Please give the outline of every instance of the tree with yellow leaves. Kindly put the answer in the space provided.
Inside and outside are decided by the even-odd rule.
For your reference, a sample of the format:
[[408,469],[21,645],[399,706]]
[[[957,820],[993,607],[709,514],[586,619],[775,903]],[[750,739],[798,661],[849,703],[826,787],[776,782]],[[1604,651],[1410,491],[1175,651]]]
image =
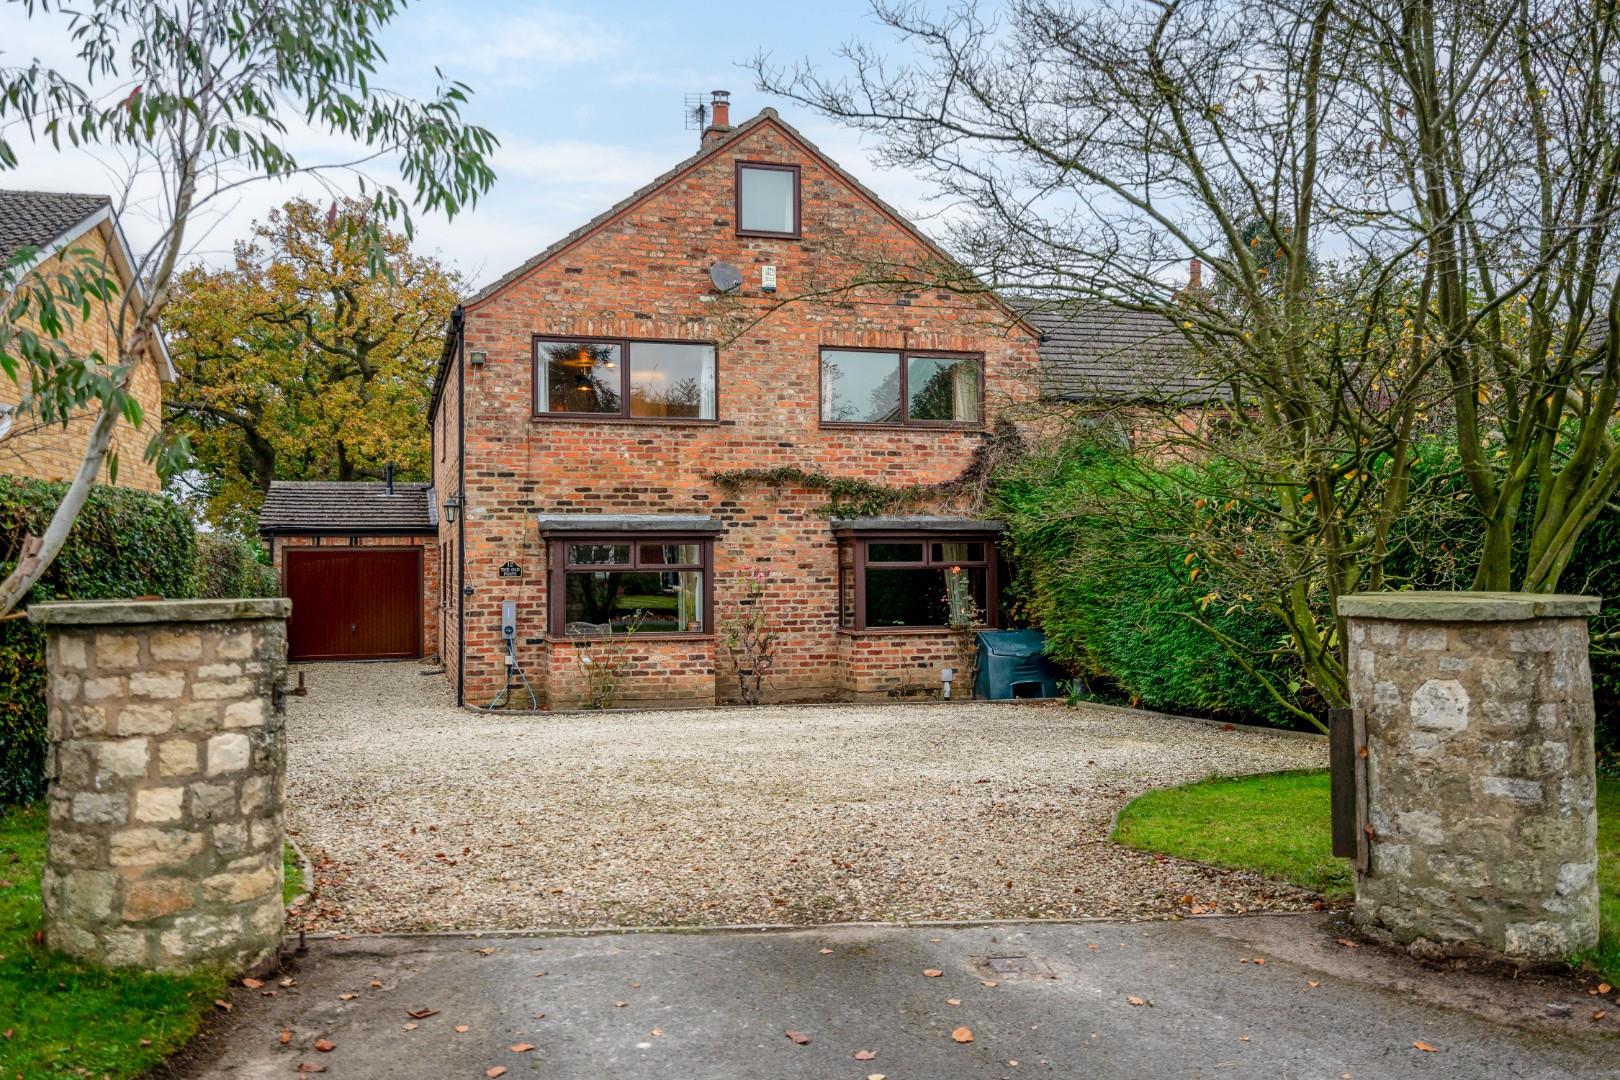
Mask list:
[[[368,212],[368,204],[350,200],[326,208],[295,198],[254,226],[252,236],[236,245],[233,265],[224,269],[191,268],[181,275],[166,322],[170,348],[181,377],[166,390],[165,422],[190,437],[196,463],[173,483],[215,526],[248,532],[271,480],[346,480],[380,478],[390,462],[401,479],[428,479],[430,466],[427,410],[444,328],[461,286],[458,275],[435,258],[414,253],[402,232],[378,228],[375,253],[351,220]],[[380,255],[387,273],[374,276],[369,266],[373,254]]]

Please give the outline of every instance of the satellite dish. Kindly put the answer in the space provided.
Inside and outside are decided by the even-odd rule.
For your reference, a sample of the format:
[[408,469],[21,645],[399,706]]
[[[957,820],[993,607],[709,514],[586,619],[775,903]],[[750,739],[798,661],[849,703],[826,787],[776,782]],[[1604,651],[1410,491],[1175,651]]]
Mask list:
[[717,262],[710,267],[708,273],[714,288],[723,293],[732,292],[741,286],[743,279],[741,272],[738,268],[730,264],[722,262]]

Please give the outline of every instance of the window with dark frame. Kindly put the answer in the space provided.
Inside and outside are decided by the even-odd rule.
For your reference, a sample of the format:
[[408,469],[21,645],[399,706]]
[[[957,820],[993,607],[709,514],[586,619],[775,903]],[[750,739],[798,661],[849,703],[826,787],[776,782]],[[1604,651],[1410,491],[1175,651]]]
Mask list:
[[651,421],[714,420],[717,414],[716,349],[711,343],[649,340],[536,337],[534,344],[534,411],[536,416],[609,417]]
[[976,626],[999,626],[999,572],[994,533],[948,533],[917,531],[840,536],[839,583],[839,622],[842,627],[857,630],[949,627],[952,618],[974,611]]
[[820,417],[823,424],[890,426],[978,426],[983,420],[982,355],[836,348],[823,348],[820,353]]
[[801,232],[800,170],[798,165],[739,161],[736,166],[736,180],[737,234],[742,236],[797,238]]
[[670,534],[613,534],[596,536],[553,536],[550,540],[552,572],[550,614],[553,635],[607,635],[627,633],[633,626],[638,634],[702,634],[708,632],[712,590],[710,570],[712,542],[706,535]]

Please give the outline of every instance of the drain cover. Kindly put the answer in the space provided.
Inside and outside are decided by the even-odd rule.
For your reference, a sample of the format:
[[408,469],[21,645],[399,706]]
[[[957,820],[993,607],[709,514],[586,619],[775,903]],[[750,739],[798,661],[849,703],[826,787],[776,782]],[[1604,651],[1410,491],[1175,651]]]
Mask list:
[[977,965],[982,972],[993,978],[1022,978],[1048,979],[1056,978],[1049,966],[1038,958],[1020,955],[987,957],[979,961]]

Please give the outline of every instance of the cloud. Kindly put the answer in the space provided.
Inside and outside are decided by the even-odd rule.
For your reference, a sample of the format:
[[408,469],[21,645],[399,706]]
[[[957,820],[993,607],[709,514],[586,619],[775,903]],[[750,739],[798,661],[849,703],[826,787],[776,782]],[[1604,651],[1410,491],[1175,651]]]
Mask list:
[[531,8],[525,11],[472,15],[464,11],[429,11],[410,21],[405,47],[415,55],[449,71],[477,73],[481,87],[516,87],[537,82],[556,68],[602,63],[622,56],[628,46],[621,30],[592,16],[561,11]]

